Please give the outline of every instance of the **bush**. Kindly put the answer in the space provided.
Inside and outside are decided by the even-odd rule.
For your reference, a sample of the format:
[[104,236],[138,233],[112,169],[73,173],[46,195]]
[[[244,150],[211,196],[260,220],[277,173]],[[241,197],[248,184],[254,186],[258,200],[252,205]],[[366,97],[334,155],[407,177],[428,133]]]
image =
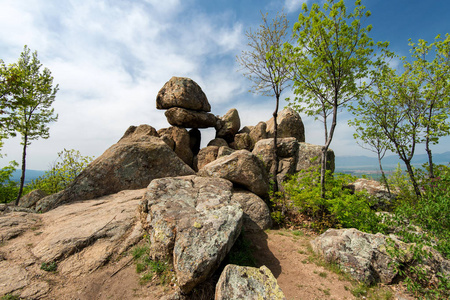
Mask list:
[[94,158],[87,156],[82,156],[78,150],[71,149],[69,150],[65,149],[58,153],[58,158],[54,163],[50,170],[46,171],[44,175],[32,181],[28,186],[30,190],[39,189],[49,194],[54,194],[68,187],[81,172]]
[[11,180],[12,174],[15,170],[19,163],[12,161],[9,165],[0,169],[0,203],[7,203],[13,201],[17,196],[19,188],[16,181]]
[[371,201],[366,193],[353,193],[347,186],[357,178],[347,174],[333,174],[327,170],[325,185],[326,192],[324,198],[321,197],[320,174],[318,171],[309,170],[303,171],[293,176],[284,186],[286,192],[294,208],[311,217],[313,221],[313,225],[319,230],[323,230],[330,227],[356,228],[362,231],[371,232],[376,232],[380,230],[380,219],[376,216],[375,211],[371,210]]

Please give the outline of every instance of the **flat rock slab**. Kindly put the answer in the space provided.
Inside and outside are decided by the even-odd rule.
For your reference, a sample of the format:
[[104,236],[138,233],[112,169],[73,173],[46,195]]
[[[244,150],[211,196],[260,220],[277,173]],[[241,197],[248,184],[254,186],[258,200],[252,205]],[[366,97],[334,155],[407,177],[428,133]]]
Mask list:
[[276,279],[270,270],[265,266],[258,268],[238,266],[236,265],[227,265],[223,271],[216,286],[215,300],[236,299],[259,299],[276,300],[287,299],[278,284]]
[[215,271],[231,248],[240,233],[243,220],[243,213],[239,203],[232,201],[232,182],[219,178],[206,178],[194,176],[185,176],[183,177],[156,179],[151,182],[142,203],[142,211],[147,223],[151,245],[151,251],[154,259],[173,259],[174,266],[179,286],[183,292],[188,293],[198,284],[202,282]]
[[[25,299],[36,299],[45,298],[51,289],[50,285],[56,284],[59,279],[69,280],[87,275],[104,265],[109,261],[117,258],[142,238],[144,232],[140,223],[138,207],[146,189],[124,191],[97,199],[84,201],[61,206],[44,214],[13,212],[0,214],[0,234],[3,243],[0,248],[0,295],[11,293]],[[55,263],[57,270],[57,277],[51,272],[47,272],[41,269],[41,263]]]

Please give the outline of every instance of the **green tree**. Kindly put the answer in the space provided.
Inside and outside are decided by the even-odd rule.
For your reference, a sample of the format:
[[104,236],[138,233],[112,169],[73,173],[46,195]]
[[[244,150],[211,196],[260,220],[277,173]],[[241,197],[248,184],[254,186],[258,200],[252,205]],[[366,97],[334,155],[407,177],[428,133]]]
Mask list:
[[273,167],[272,172],[274,183],[274,191],[278,191],[277,184],[278,163],[277,146],[277,117],[279,106],[280,95],[288,85],[289,78],[288,75],[288,66],[282,52],[284,43],[289,41],[288,26],[288,21],[284,14],[277,15],[270,23],[266,15],[262,14],[263,23],[260,25],[259,29],[254,32],[250,30],[245,33],[248,40],[249,51],[243,51],[237,60],[241,66],[245,71],[244,75],[254,83],[252,91],[270,97],[275,96],[276,104],[273,114],[274,122],[274,130]]
[[8,98],[13,105],[10,105],[9,118],[13,130],[21,135],[23,148],[22,155],[22,171],[19,189],[15,204],[17,205],[22,193],[25,179],[26,161],[26,154],[27,148],[31,143],[31,141],[41,138],[47,139],[49,136],[49,129],[48,124],[57,120],[57,115],[54,114],[54,109],[51,107],[59,86],[53,87],[53,78],[49,69],[46,68],[42,69],[42,65],[37,57],[37,52],[31,53],[28,47],[24,45],[24,49],[20,56],[18,62],[11,65],[7,68],[7,78],[15,78],[10,82],[11,86],[8,91],[9,95]]
[[[398,154],[400,158],[405,164],[416,195],[420,196],[420,190],[415,177],[411,162],[418,144],[423,141],[423,136],[421,133],[421,121],[424,114],[424,107],[420,93],[422,84],[421,80],[407,69],[398,76],[396,71],[386,66],[380,74],[376,82],[375,88],[370,92],[370,96],[366,100],[358,102],[358,110],[361,118],[365,118],[366,126],[380,128],[385,136],[390,141],[387,145],[390,150]],[[366,116],[377,116],[374,118],[366,118]]]
[[[375,44],[368,34],[373,29],[371,25],[363,26],[364,20],[370,16],[370,12],[365,9],[360,0],[356,0],[354,11],[349,13],[343,1],[327,0],[324,4],[322,9],[318,4],[313,4],[310,11],[305,3],[302,7],[303,12],[299,16],[298,21],[294,26],[295,46],[287,45],[288,58],[294,85],[294,93],[296,97],[293,101],[294,108],[311,116],[315,116],[323,121],[325,141],[322,151],[321,185],[323,198],[325,194],[325,174],[327,163],[327,151],[332,141],[337,123],[338,112],[350,101],[363,98],[372,82],[378,68],[384,63],[385,58],[391,55],[387,50],[388,42]],[[381,54],[377,54],[377,49],[381,50]],[[329,127],[329,118],[331,118],[331,126]]]
[[82,156],[78,150],[71,149],[69,150],[65,149],[58,153],[58,157],[49,170],[42,176],[32,181],[28,186],[29,190],[39,189],[49,194],[53,194],[65,189],[70,185],[73,181],[86,167],[93,159],[93,157],[86,156]]
[[[430,44],[427,41],[420,39],[417,44],[409,41],[411,55],[413,60],[412,64],[405,61],[405,68],[415,76],[417,81],[421,83],[420,91],[421,95],[421,100],[424,106],[424,114],[421,118],[425,139],[425,146],[429,162],[429,177],[434,178],[432,155],[430,144],[437,144],[440,137],[445,136],[450,134],[450,125],[448,121],[450,106],[450,83],[448,79],[450,76],[450,37],[448,33],[444,41],[439,34],[435,39],[435,42]],[[434,59],[430,61],[430,56],[434,55]]]
[[349,109],[355,116],[355,120],[349,120],[348,123],[355,128],[354,138],[359,146],[377,154],[377,156],[382,178],[381,178],[387,189],[389,194],[391,194],[390,187],[382,165],[382,161],[389,147],[388,146],[389,141],[387,139],[381,127],[375,126],[374,127],[375,121],[378,117],[378,110],[370,111],[365,111],[362,113],[360,108],[356,106],[350,105]]
[[18,165],[17,162],[13,161],[11,162],[10,162],[8,166],[3,167],[0,171],[0,203],[7,203],[13,200],[17,194],[18,186],[17,187],[17,182],[13,180],[11,180],[12,175]]

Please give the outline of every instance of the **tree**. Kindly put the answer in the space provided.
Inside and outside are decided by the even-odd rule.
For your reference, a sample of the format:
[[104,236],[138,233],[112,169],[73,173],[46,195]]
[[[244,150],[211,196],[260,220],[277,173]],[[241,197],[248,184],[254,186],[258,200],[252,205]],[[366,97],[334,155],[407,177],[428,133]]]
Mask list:
[[22,193],[25,179],[26,161],[26,154],[27,148],[31,143],[31,141],[41,138],[47,139],[49,136],[49,129],[48,124],[57,120],[57,115],[54,114],[54,110],[51,106],[58,90],[58,85],[53,88],[53,78],[49,69],[46,68],[42,69],[42,65],[38,59],[36,51],[30,55],[30,49],[25,45],[17,63],[10,65],[7,69],[7,79],[15,79],[9,81],[8,95],[9,109],[9,120],[11,121],[10,128],[21,135],[23,148],[22,155],[22,171],[19,189],[15,204],[17,205]]
[[[303,12],[299,16],[298,21],[294,26],[294,36],[297,46],[287,45],[288,58],[296,96],[292,104],[296,109],[310,116],[320,117],[324,127],[325,142],[322,151],[321,179],[322,197],[325,197],[325,175],[327,163],[327,153],[335,132],[338,113],[348,102],[363,98],[372,82],[378,68],[384,63],[385,58],[391,55],[386,50],[388,42],[375,44],[368,34],[373,26],[363,26],[363,21],[370,16],[370,12],[365,9],[360,0],[356,0],[354,11],[348,14],[344,1],[327,0],[321,9],[318,4],[313,4],[310,11],[305,3],[302,7]],[[381,55],[377,55],[376,47],[381,51]],[[331,125],[328,129],[329,117],[331,117]]]
[[407,69],[398,76],[396,71],[386,66],[381,72],[374,89],[370,93],[369,99],[365,101],[359,101],[359,111],[364,119],[369,115],[376,117],[366,121],[369,126],[380,128],[385,136],[390,141],[387,145],[390,150],[398,154],[401,160],[404,162],[415,192],[417,196],[421,195],[411,164],[417,145],[423,141],[423,135],[421,135],[421,120],[425,110],[421,97],[420,88],[422,85],[420,78],[416,77]]
[[62,151],[57,153],[58,157],[56,161],[51,166],[49,170],[42,176],[32,181],[28,186],[31,190],[35,189],[39,189],[49,194],[53,194],[65,189],[66,189],[81,172],[93,159],[93,157],[86,156],[82,156],[78,150],[71,149],[69,150],[65,149]]
[[289,41],[288,28],[288,21],[283,13],[278,15],[269,23],[266,15],[262,14],[263,23],[260,25],[259,29],[254,32],[250,30],[245,33],[248,40],[248,45],[251,50],[247,51],[242,51],[241,55],[237,59],[239,63],[245,71],[244,75],[254,83],[252,91],[267,96],[275,96],[276,104],[273,114],[274,120],[274,132],[273,165],[272,172],[274,183],[274,191],[278,191],[277,182],[278,165],[277,144],[277,117],[279,106],[280,95],[287,86],[289,80],[288,73],[288,66],[282,52],[284,43]]
[[350,105],[348,110],[352,111],[355,116],[355,120],[349,120],[349,125],[353,126],[356,132],[353,135],[359,146],[377,154],[378,161],[383,183],[384,183],[390,196],[391,192],[388,181],[382,166],[382,161],[389,147],[387,138],[383,131],[375,122],[378,118],[378,110],[368,111],[362,111],[361,108]]
[[[421,96],[421,100],[425,108],[424,114],[421,119],[425,137],[425,146],[429,162],[429,177],[434,178],[432,155],[430,144],[437,144],[440,137],[445,136],[450,134],[450,125],[448,121],[450,105],[450,83],[448,79],[450,76],[450,37],[448,33],[443,41],[439,34],[435,39],[435,42],[431,44],[424,40],[420,39],[417,44],[409,40],[409,44],[411,48],[412,58],[415,60],[411,63],[405,62],[405,68],[414,75],[421,84],[420,90]],[[434,58],[431,62],[427,59],[434,54]]]

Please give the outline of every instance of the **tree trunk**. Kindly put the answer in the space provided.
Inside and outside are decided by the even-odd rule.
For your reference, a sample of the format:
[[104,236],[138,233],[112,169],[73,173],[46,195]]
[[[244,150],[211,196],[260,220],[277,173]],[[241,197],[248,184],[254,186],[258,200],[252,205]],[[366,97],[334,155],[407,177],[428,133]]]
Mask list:
[[404,160],[405,166],[406,164],[407,169],[411,182],[412,182],[415,193],[417,196],[418,197],[422,196],[418,185],[415,179],[414,173],[411,166],[410,161],[411,160]]
[[276,106],[275,110],[273,114],[274,120],[274,135],[273,156],[273,166],[272,170],[273,184],[273,191],[274,193],[278,191],[278,181],[277,183],[278,166],[279,162],[277,152],[278,147],[277,144],[277,116],[279,105],[279,99],[280,95],[276,93]]
[[21,175],[19,191],[17,197],[15,201],[15,205],[17,206],[22,195],[24,184],[25,177],[26,163],[26,153],[27,143],[28,137],[25,133],[23,146],[22,163],[22,171]]
[[378,152],[378,160],[381,173],[382,177],[382,180],[386,187],[388,191],[389,195],[390,197],[391,195],[391,193],[390,188],[388,183],[387,178],[383,169],[381,159],[380,152]]
[[327,159],[327,152],[328,148],[329,147],[325,146],[322,149],[322,155],[321,174],[320,182],[321,186],[321,197],[324,198],[325,198],[325,191],[326,193],[325,182],[326,169]]
[[427,135],[426,142],[426,151],[428,156],[429,166],[429,178],[431,179],[435,178],[433,166],[432,155],[431,149],[429,147],[429,138]]

